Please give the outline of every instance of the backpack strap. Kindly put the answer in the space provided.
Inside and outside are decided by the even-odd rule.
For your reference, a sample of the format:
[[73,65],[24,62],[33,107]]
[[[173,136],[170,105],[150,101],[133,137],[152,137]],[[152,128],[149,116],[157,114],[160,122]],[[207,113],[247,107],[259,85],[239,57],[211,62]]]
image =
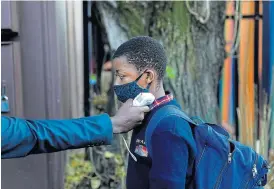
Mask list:
[[[197,124],[192,120],[181,110],[176,106],[174,105],[166,105],[157,110],[155,113],[150,116],[150,119],[148,119],[148,122],[145,135],[145,139],[146,145],[150,152],[151,152],[151,147],[149,143],[149,140],[152,136],[153,132],[156,128],[159,122],[163,119],[169,116],[174,115],[175,115],[184,119],[188,122],[196,126]],[[152,157],[152,154],[151,155]]]
[[[149,152],[150,152],[149,156],[151,157],[153,156],[151,148],[150,140],[149,140],[152,136],[152,135],[158,124],[161,120],[169,116],[174,115],[175,115],[182,118],[194,126],[195,126],[199,125],[196,123],[190,118],[180,109],[177,106],[173,105],[167,105],[162,107],[152,114],[149,117],[147,122],[148,122],[145,134],[145,140],[146,146]],[[195,188],[191,185],[194,184],[192,176],[186,178],[186,188]],[[195,175],[194,162],[193,160],[187,170],[187,173],[189,173],[189,175]]]

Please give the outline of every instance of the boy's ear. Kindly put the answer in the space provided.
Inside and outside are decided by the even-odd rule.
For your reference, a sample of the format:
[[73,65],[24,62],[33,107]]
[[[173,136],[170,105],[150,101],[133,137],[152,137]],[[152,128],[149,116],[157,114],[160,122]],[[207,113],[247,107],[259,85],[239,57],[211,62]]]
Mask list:
[[155,73],[151,70],[147,70],[146,73],[146,80],[147,84],[148,84],[155,80]]

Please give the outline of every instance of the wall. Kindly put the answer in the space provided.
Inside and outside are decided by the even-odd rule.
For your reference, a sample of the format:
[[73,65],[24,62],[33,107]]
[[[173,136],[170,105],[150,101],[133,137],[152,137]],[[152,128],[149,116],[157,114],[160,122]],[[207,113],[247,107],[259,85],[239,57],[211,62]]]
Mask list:
[[[15,53],[13,62],[6,63],[2,68],[3,75],[11,75],[15,78],[6,78],[15,82],[11,85],[11,90],[14,95],[11,99],[12,107],[12,111],[11,115],[33,119],[76,117],[81,116],[83,108],[81,103],[82,95],[82,52],[81,48],[82,38],[81,29],[76,30],[77,27],[82,28],[82,23],[81,16],[75,16],[81,13],[81,2],[56,2],[52,1],[30,2],[23,1],[21,2],[6,2],[8,6],[1,8],[4,10],[11,5],[17,7],[16,11],[12,10],[11,14],[13,18],[18,13],[20,51],[21,56]],[[2,160],[2,188],[5,189],[59,189],[63,188],[65,161],[65,152],[30,156],[25,158],[10,160]],[[23,108],[15,108],[15,102],[21,102]],[[67,10],[67,6],[71,6],[72,13]],[[15,83],[23,89],[18,91]],[[1,17],[8,17],[7,12]],[[21,64],[17,68],[13,67],[17,64]],[[72,25],[72,31],[67,28]],[[3,56],[8,52],[2,51]],[[18,72],[22,77],[18,79]],[[70,5],[74,3],[78,6]],[[70,94],[72,90],[75,94]],[[77,82],[71,82],[72,80]]]

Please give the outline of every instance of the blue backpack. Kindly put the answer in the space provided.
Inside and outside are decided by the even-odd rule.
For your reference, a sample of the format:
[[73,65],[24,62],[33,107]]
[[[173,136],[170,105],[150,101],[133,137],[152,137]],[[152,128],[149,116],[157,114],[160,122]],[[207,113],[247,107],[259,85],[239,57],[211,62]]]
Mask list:
[[229,133],[220,126],[212,124],[202,123],[204,124],[197,124],[192,120],[180,109],[173,105],[167,105],[159,109],[150,120],[146,132],[145,137],[147,148],[151,150],[151,145],[149,142],[153,132],[156,127],[159,120],[155,120],[160,117],[162,118],[173,115],[180,117],[190,123],[193,135],[196,143],[197,153],[194,161],[191,168],[192,175],[190,181],[187,181],[185,188],[208,189],[256,189],[263,188],[267,181],[268,165],[266,160],[262,156],[258,154],[251,148],[229,138]]

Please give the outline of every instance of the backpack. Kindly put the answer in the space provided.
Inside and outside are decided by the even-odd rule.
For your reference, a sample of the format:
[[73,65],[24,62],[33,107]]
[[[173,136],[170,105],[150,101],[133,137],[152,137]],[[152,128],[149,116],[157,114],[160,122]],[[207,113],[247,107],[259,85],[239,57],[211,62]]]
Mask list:
[[171,115],[175,115],[184,119],[190,124],[195,142],[196,144],[197,152],[192,165],[189,169],[191,169],[192,175],[190,181],[186,180],[186,184],[185,188],[208,189],[256,189],[263,188],[267,181],[268,165],[265,159],[251,148],[236,141],[229,138],[229,134],[225,129],[218,125],[205,123],[197,124],[191,119],[181,110],[177,107],[173,105],[167,105],[162,107],[153,114],[158,116],[152,116],[148,123],[145,136],[145,139],[148,150],[151,151],[151,145],[149,142],[153,132],[156,127],[160,117],[162,119]]

